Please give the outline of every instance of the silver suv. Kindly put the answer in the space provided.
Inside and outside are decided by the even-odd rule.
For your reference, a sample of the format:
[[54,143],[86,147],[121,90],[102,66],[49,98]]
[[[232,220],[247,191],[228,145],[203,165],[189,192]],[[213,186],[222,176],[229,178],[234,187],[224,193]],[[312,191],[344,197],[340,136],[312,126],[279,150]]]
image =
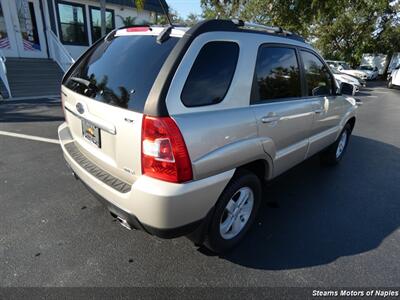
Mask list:
[[96,43],[72,66],[63,79],[62,100],[66,121],[58,129],[62,149],[66,160],[73,172],[106,206],[111,213],[124,227],[139,229],[160,237],[169,238],[185,235],[216,252],[225,251],[239,242],[251,227],[263,197],[261,187],[265,180],[270,180],[320,151],[322,162],[336,165],[343,156],[355,123],[356,102],[353,98],[341,95],[344,89],[336,87],[334,77],[320,55],[299,37],[278,28],[227,20],[212,20],[202,22],[191,28],[143,26],[118,29]]

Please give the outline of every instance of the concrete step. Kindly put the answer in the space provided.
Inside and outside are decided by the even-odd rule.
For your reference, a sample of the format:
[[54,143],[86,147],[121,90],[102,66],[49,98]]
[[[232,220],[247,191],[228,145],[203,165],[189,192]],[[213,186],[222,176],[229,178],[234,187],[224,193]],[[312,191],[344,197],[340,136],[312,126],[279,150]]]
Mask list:
[[49,79],[45,80],[45,79],[18,80],[12,81],[13,82],[9,85],[17,86],[26,85],[35,86],[39,88],[43,86],[44,88],[44,86],[61,84],[61,79],[57,78],[58,79]]
[[8,80],[12,82],[13,86],[15,84],[30,84],[28,83],[37,84],[45,83],[43,84],[60,83],[61,81],[61,76],[53,76],[45,77],[39,76],[41,77],[28,78],[30,77],[15,77],[17,78],[8,77]]
[[0,80],[0,100],[3,99],[8,99],[9,97],[9,95],[6,87],[2,80]]
[[61,80],[63,76],[63,72],[54,60],[46,59],[8,58],[6,62],[8,80],[10,85],[11,92],[13,97],[25,97],[51,95],[56,95],[60,93],[61,85]]
[[27,97],[38,96],[56,95],[60,95],[60,88],[55,88],[51,89],[33,89],[23,90],[21,89],[17,90],[12,94],[13,98]]
[[8,75],[13,76],[23,75],[27,73],[23,73],[27,71],[43,74],[49,73],[54,74],[63,73],[58,66],[47,67],[45,66],[32,68],[28,66],[22,67],[23,66],[16,67],[8,66],[7,64],[7,71]]

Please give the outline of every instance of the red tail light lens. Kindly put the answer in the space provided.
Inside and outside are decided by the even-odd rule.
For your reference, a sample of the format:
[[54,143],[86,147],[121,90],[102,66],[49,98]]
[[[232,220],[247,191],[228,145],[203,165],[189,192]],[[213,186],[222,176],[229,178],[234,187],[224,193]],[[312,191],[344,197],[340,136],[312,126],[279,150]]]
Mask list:
[[192,172],[191,163],[185,143],[179,129],[174,121],[169,117],[155,117],[145,116],[143,120],[142,129],[142,173],[148,176],[169,182],[180,183],[192,180]]

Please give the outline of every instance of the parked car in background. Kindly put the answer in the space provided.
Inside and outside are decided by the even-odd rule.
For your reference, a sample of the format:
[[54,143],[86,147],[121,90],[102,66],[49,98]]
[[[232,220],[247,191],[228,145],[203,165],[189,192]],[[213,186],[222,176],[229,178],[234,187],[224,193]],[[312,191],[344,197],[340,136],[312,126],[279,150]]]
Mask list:
[[351,81],[355,79],[360,87],[366,87],[367,85],[367,84],[366,80],[360,78],[356,76],[341,72],[339,70],[332,68],[330,69],[334,69],[336,73],[340,74],[343,78],[347,78],[350,82]]
[[69,69],[62,82],[61,99],[66,120],[58,129],[59,140],[66,160],[76,176],[92,190],[122,225],[129,229],[137,228],[166,239],[188,234],[198,245],[202,244],[216,252],[223,252],[240,242],[254,222],[263,197],[262,184],[319,152],[323,163],[333,165],[339,163],[343,157],[356,121],[357,104],[354,98],[344,95],[349,85],[343,82],[339,89],[325,61],[304,39],[278,28],[227,20],[209,20],[200,22],[192,28],[148,26],[130,27],[114,31],[95,44]]
[[338,61],[329,60],[325,61],[327,62],[329,66],[335,68],[342,73],[343,73],[354,76],[363,80],[367,80],[368,76],[365,71],[351,69],[351,68],[347,63],[343,61]]
[[338,69],[340,72],[354,76],[355,76],[363,80],[367,80],[368,78],[368,77],[367,73],[361,70],[357,70],[340,66]]
[[377,66],[375,67],[368,65],[360,65],[358,68],[358,70],[360,70],[366,73],[367,75],[367,80],[373,80],[377,79],[379,75]]
[[389,74],[400,65],[400,52],[396,52],[398,53],[393,53],[391,60],[388,67],[387,73]]
[[398,65],[388,76],[388,88],[393,88],[395,86],[400,87],[400,65]]
[[341,65],[343,67],[350,68],[348,64],[344,61],[338,61],[330,60],[326,60],[326,63],[332,68],[338,69]]
[[374,54],[366,53],[362,55],[360,66],[369,66],[374,68],[376,67],[378,72],[378,76],[377,77],[384,74],[386,70],[389,60],[389,59],[388,55],[384,54]]
[[333,74],[338,85],[339,86],[341,86],[342,83],[347,83],[352,85],[353,87],[353,91],[352,95],[355,95],[360,89],[362,85],[359,80],[355,77],[351,76],[347,74],[342,73],[331,67],[332,68],[330,68]]

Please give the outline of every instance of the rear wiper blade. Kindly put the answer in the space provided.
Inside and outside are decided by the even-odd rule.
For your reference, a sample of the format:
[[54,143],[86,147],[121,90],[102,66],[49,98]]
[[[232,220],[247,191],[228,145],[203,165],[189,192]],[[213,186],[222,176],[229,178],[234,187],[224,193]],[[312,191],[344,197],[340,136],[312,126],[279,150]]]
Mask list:
[[87,88],[89,90],[93,92],[93,91],[97,93],[99,89],[97,86],[88,80],[82,78],[76,77],[71,77],[70,79],[81,84],[85,85]]
[[93,86],[91,82],[82,78],[76,77],[71,77],[70,79],[77,82],[82,84],[88,87]]

